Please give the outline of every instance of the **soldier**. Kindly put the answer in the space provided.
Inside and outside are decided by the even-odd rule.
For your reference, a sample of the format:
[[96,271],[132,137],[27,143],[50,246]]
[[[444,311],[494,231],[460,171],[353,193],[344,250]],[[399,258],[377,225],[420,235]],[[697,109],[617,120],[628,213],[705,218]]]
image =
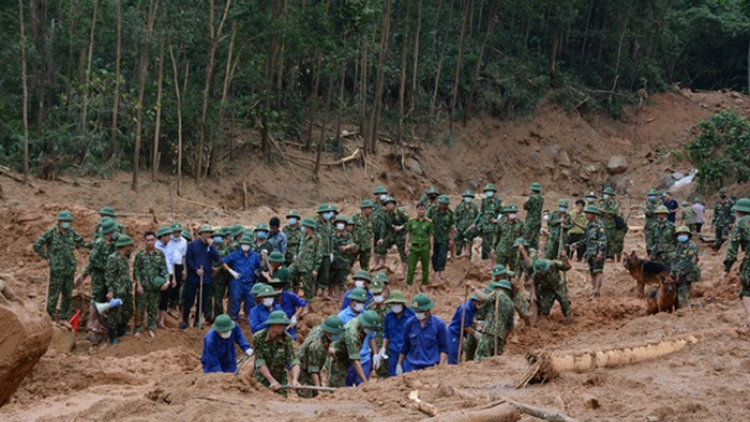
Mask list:
[[253,286],[253,289],[257,304],[250,310],[249,321],[250,327],[253,334],[265,329],[268,327],[266,322],[272,312],[278,311],[282,309],[276,300],[278,293],[270,285],[262,284],[261,287]]
[[[338,342],[345,331],[343,321],[337,316],[330,316],[325,319],[323,323],[312,329],[302,344],[299,351],[300,363],[300,380],[303,385],[322,386],[322,379],[320,374],[329,355],[329,351],[333,343]],[[301,391],[300,395],[304,397],[313,397],[318,394],[314,391]]]
[[89,330],[100,331],[101,326],[95,304],[105,302],[106,298],[106,283],[104,276],[106,269],[108,257],[116,251],[115,243],[119,235],[117,231],[118,227],[117,223],[109,217],[105,217],[106,221],[100,226],[99,235],[94,241],[92,245],[92,249],[87,266],[84,269],[75,279],[75,285],[79,285],[83,281],[90,275],[92,280],[91,285],[92,290],[91,295],[90,316],[88,326]]
[[371,370],[371,365],[360,362],[362,349],[367,345],[371,350],[375,350],[374,333],[382,327],[382,321],[375,311],[366,311],[344,324],[345,332],[342,339],[333,343],[334,353],[327,363],[328,387],[338,387],[357,385],[368,382]]
[[404,340],[404,329],[407,321],[414,316],[414,312],[405,305],[409,302],[400,290],[393,290],[389,296],[385,303],[390,309],[383,320],[383,344],[380,350],[389,356],[388,377],[396,376],[396,372],[398,360],[397,358],[403,346]]
[[700,280],[700,268],[698,265],[698,248],[695,243],[691,240],[693,233],[687,226],[681,226],[676,231],[678,243],[674,258],[670,265],[671,269],[671,275],[678,284],[678,308],[686,307],[690,309],[691,291],[691,284]]
[[374,195],[372,216],[375,220],[378,215],[384,208],[384,203],[388,197],[388,191],[385,187],[381,186],[377,186],[374,190],[373,195]]
[[396,200],[389,196],[384,202],[385,209],[379,213],[379,222],[376,226],[375,238],[376,240],[375,249],[378,263],[373,270],[375,270],[383,268],[388,250],[394,245],[397,247],[401,263],[399,275],[399,279],[403,281],[406,270],[407,255],[406,250],[406,226],[409,219],[407,215],[401,210],[396,207]]
[[[354,255],[354,259],[359,261],[359,265],[361,270],[369,271],[371,255],[373,245],[374,227],[374,223],[372,215],[374,206],[372,200],[364,200],[360,206],[361,211],[352,218],[354,225],[353,235],[355,244],[359,247],[357,251]],[[354,262],[351,263],[353,267]]]
[[438,284],[442,279],[442,274],[445,269],[448,252],[453,249],[455,233],[455,221],[453,212],[449,207],[450,201],[448,195],[440,195],[437,199],[437,205],[429,216],[427,217],[432,220],[434,233],[434,241],[432,251],[432,264],[434,272],[434,279]]
[[119,307],[109,308],[107,316],[107,329],[110,343],[114,345],[119,343],[118,337],[125,335],[127,324],[133,314],[133,287],[130,273],[129,258],[133,248],[133,241],[128,235],[120,235],[114,246],[118,249],[108,257],[105,275],[107,293],[106,300],[119,299],[123,302]]
[[476,360],[479,361],[489,357],[502,355],[504,351],[504,346],[512,333],[514,326],[514,307],[511,298],[513,288],[511,284],[508,280],[501,280],[493,285],[494,289],[486,298],[483,307],[486,308],[486,317],[481,336],[476,353]]
[[683,201],[682,204],[681,221],[681,225],[688,227],[692,234],[696,233],[696,229],[695,212],[692,207],[689,201]]
[[315,230],[318,236],[319,246],[317,250],[318,256],[318,264],[317,268],[316,287],[327,289],[330,284],[330,268],[334,258],[332,240],[332,228],[331,221],[334,217],[335,213],[328,204],[321,204],[317,211],[318,217]]
[[[214,316],[224,314],[224,298],[228,296],[229,286],[229,274],[223,270],[223,265],[221,261],[213,262],[212,273],[213,282],[212,291],[211,306]],[[214,244],[217,248],[221,260],[227,257],[232,251],[228,239],[230,227],[221,227],[221,228],[214,233]]]
[[246,318],[255,305],[255,301],[252,291],[253,286],[257,281],[256,273],[261,267],[261,259],[252,249],[253,240],[250,233],[245,233],[240,241],[240,248],[234,251],[221,260],[223,268],[230,274],[231,278],[229,282],[230,315],[234,321],[239,321],[240,304],[244,302]]
[[268,283],[276,291],[276,302],[287,315],[290,319],[290,324],[287,330],[292,337],[297,341],[297,328],[299,319],[308,313],[308,306],[306,301],[293,292],[285,290],[286,283],[288,282],[275,278]]
[[600,216],[605,228],[608,241],[608,249],[606,255],[606,259],[615,259],[616,242],[615,238],[616,224],[615,218],[619,213],[619,206],[615,198],[615,192],[613,188],[609,187],[602,190],[602,200],[600,204]]
[[274,251],[273,245],[268,241],[269,227],[263,223],[259,223],[254,229],[255,241],[253,245],[253,250],[262,258],[262,268],[267,269],[268,265],[267,259],[269,254]]
[[300,362],[296,344],[290,335],[285,331],[290,319],[283,311],[273,311],[266,321],[267,328],[256,333],[253,337],[253,344],[255,348],[255,370],[254,379],[274,392],[278,392],[285,397],[287,392],[281,389],[282,385],[287,385],[288,373],[291,373],[291,380],[288,384],[292,387],[299,386],[298,380],[300,371]]
[[355,289],[364,289],[367,293],[367,299],[366,303],[369,303],[372,299],[372,295],[369,290],[372,279],[371,275],[367,271],[361,270],[357,270],[353,276],[354,288],[350,289],[345,292],[340,309],[343,310],[347,308],[350,304],[350,300],[349,296],[351,292]]
[[541,184],[537,182],[533,182],[530,187],[531,195],[524,205],[524,209],[526,212],[526,234],[525,238],[529,241],[530,247],[537,248],[539,247],[539,238],[542,225],[542,214],[544,199],[541,195]]
[[550,313],[555,301],[559,302],[563,314],[569,324],[571,316],[570,301],[568,295],[567,285],[559,271],[569,271],[572,267],[567,256],[563,254],[563,260],[558,260],[536,259],[533,263],[533,272],[531,276],[531,282],[533,287],[531,300],[537,302],[539,314],[544,317],[548,317]]
[[341,214],[335,217],[335,230],[332,237],[333,260],[330,265],[330,284],[324,292],[323,295],[324,300],[333,300],[337,301],[341,300],[340,292],[344,287],[351,269],[350,264],[350,260],[346,254],[357,247],[353,240],[353,236],[345,230],[347,218]]
[[161,290],[165,291],[168,286],[165,281],[168,277],[166,262],[163,252],[155,248],[156,236],[154,232],[150,231],[144,233],[145,247],[136,253],[133,265],[133,274],[136,285],[134,334],[142,332],[144,328],[144,320],[143,315],[145,310],[148,316],[147,325],[148,334],[152,339],[155,335],[154,331],[157,327],[157,316]]
[[587,205],[596,205],[597,196],[594,192],[590,192],[585,196],[586,204]]
[[[384,293],[385,284],[379,279],[372,281],[371,291],[373,298],[366,306],[366,310],[376,312],[383,321],[390,308],[385,303],[386,297]],[[373,355],[373,367],[378,378],[388,378],[388,366],[389,355],[383,346],[383,332],[379,331],[375,333],[375,341],[377,353]]]
[[[104,206],[98,213],[101,217],[95,229],[95,233],[92,237],[92,245],[95,240],[102,236],[103,233],[101,229],[103,225],[111,221],[115,221],[116,214],[112,207]],[[123,234],[123,229],[122,225],[116,223],[117,225],[117,230],[119,234]]]
[[248,358],[253,355],[253,350],[250,345],[246,340],[239,326],[227,315],[223,314],[217,316],[212,328],[205,336],[201,361],[204,373],[213,373],[217,372],[228,373],[235,373],[237,370],[237,362],[235,344],[243,350]]
[[290,278],[290,270],[283,266],[285,262],[285,256],[280,252],[275,250],[267,256],[268,267],[267,271],[263,271],[261,274],[265,280],[264,282],[267,283],[274,279],[279,279],[288,282]]
[[437,199],[439,198],[440,194],[438,190],[434,187],[431,187],[427,189],[426,188],[425,192],[420,199],[420,201],[425,203],[427,207],[427,214],[426,214],[428,218],[432,219],[432,213],[437,209],[438,205]]
[[57,215],[57,224],[47,230],[34,242],[33,247],[37,254],[49,261],[50,266],[47,299],[47,311],[52,319],[56,320],[58,299],[62,296],[60,307],[60,319],[67,320],[70,316],[70,306],[76,268],[74,249],[85,247],[91,247],[71,227],[73,219],[72,212],[64,210]]
[[162,329],[166,329],[165,320],[171,294],[170,290],[174,285],[175,281],[173,273],[174,269],[170,255],[171,231],[170,227],[162,226],[157,230],[156,235],[158,240],[155,245],[155,248],[159,250],[164,254],[166,263],[167,271],[166,287],[161,292],[160,297],[157,328]]
[[733,218],[732,213],[732,204],[726,194],[726,191],[723,187],[720,191],[720,200],[715,207],[712,221],[715,231],[715,243],[714,247],[717,251],[723,243],[729,232],[731,223]]
[[644,238],[647,242],[651,237],[653,228],[656,224],[656,218],[655,209],[659,206],[658,199],[660,192],[654,189],[650,189],[647,194],[647,200],[643,206],[643,210],[645,218],[644,231]]
[[459,347],[461,340],[461,327],[462,321],[464,328],[463,333],[465,338],[472,337],[478,342],[483,334],[475,328],[475,313],[479,310],[483,303],[475,289],[468,301],[460,304],[454,313],[453,317],[448,327],[449,336],[448,355],[448,364],[453,365],[458,364],[461,358],[459,355]]
[[570,258],[572,258],[574,253],[576,254],[578,262],[582,262],[584,249],[582,248],[577,249],[570,246],[581,242],[584,238],[584,233],[587,222],[584,211],[585,201],[578,198],[575,203],[576,208],[571,214],[572,227],[568,232],[568,244],[566,244],[566,249],[568,252]]
[[[524,236],[524,233],[528,234],[528,230],[525,230],[524,221],[518,218],[518,209],[516,205],[511,203],[503,209],[503,218],[498,229],[497,243],[493,252],[496,264],[501,264],[515,271],[517,265],[516,252],[512,245],[517,238]],[[530,240],[526,236],[526,240],[530,243]]]
[[408,245],[405,252],[408,256],[408,262],[407,285],[411,288],[413,284],[417,262],[421,263],[422,273],[422,279],[421,284],[423,290],[429,283],[429,265],[430,251],[433,247],[434,237],[434,226],[432,222],[425,217],[426,210],[426,206],[422,201],[416,206],[418,215],[417,219],[413,219],[407,222],[405,230],[407,234],[406,241]]
[[559,248],[567,244],[568,232],[573,226],[572,219],[567,212],[569,204],[567,200],[560,200],[558,204],[558,210],[552,212],[549,219],[548,224],[549,235],[547,241],[545,249],[545,259],[557,259],[561,255],[565,255],[565,251]]
[[497,231],[500,217],[503,211],[502,200],[495,196],[497,189],[493,184],[487,184],[483,192],[485,196],[482,200],[479,213],[474,222],[469,228],[470,231],[477,229],[482,238],[482,259],[489,259],[495,247],[495,235]]
[[448,332],[445,322],[430,312],[434,306],[434,302],[427,294],[419,293],[412,299],[410,307],[416,316],[408,320],[404,329],[404,343],[398,357],[396,374],[398,375],[439,365],[446,365],[448,358]]
[[456,245],[456,249],[455,253],[458,258],[464,257],[471,258],[473,240],[476,236],[475,230],[469,230],[479,213],[478,207],[472,202],[475,196],[471,190],[465,190],[462,196],[463,200],[456,207],[454,214],[456,225],[456,234],[455,239]]
[[[285,257],[285,267],[290,268],[295,260],[302,240],[303,236],[299,223],[301,219],[299,211],[295,210],[291,210],[287,213],[286,217],[288,225],[283,228],[283,230],[287,237],[287,251]],[[298,292],[300,287],[300,280],[299,275],[290,271],[289,278],[290,276],[289,284],[293,292]]]
[[587,261],[593,289],[593,293],[590,299],[598,299],[600,296],[600,291],[603,278],[603,272],[607,250],[607,234],[603,224],[599,218],[600,214],[599,208],[594,205],[588,205],[584,210],[588,223],[584,235],[584,243],[577,246],[585,248],[584,256]]
[[651,238],[647,245],[647,251],[650,259],[663,264],[668,265],[673,261],[674,255],[676,248],[675,225],[668,220],[669,211],[664,205],[657,207],[655,212],[657,216],[657,222],[653,229]]
[[229,230],[229,235],[231,236],[230,243],[230,247],[232,251],[239,250],[241,246],[240,241],[245,233],[245,229],[241,224],[236,224],[231,226]]
[[310,218],[303,218],[301,224],[301,230],[303,235],[297,256],[296,261],[292,264],[291,273],[299,275],[301,281],[305,299],[310,303],[314,300],[316,287],[315,281],[318,276],[318,270],[320,267],[320,239],[316,232],[317,222]]
[[733,265],[736,261],[738,252],[740,248],[746,253],[741,264],[739,277],[740,281],[740,289],[739,296],[743,304],[746,314],[746,326],[750,328],[750,254],[747,254],[750,250],[750,198],[739,198],[733,208],[737,217],[736,223],[733,227],[724,262],[724,280],[728,281],[730,272]]

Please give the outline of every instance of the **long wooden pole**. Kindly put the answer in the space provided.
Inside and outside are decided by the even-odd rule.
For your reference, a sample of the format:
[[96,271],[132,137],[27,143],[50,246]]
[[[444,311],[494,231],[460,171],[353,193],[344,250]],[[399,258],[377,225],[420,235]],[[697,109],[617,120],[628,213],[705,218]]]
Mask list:
[[464,335],[465,327],[466,309],[468,306],[468,299],[469,285],[465,285],[465,292],[462,312],[461,319],[460,334],[459,341],[458,354],[457,359],[458,363],[463,363],[463,351]]

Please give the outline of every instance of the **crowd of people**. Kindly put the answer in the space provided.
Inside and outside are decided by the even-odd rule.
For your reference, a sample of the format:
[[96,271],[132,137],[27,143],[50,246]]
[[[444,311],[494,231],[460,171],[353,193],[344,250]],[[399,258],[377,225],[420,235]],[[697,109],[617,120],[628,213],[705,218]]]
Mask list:
[[[72,288],[91,276],[91,304],[88,330],[118,344],[132,318],[134,334],[146,331],[152,338],[165,324],[165,315],[172,310],[181,320],[180,328],[212,324],[205,338],[201,361],[205,372],[233,372],[237,370],[236,346],[254,359],[256,380],[281,393],[301,385],[323,385],[323,371],[329,387],[360,385],[372,376],[387,377],[436,365],[500,355],[513,328],[516,313],[526,324],[549,315],[556,301],[568,322],[572,317],[565,273],[572,268],[571,260],[585,261],[591,276],[591,300],[599,298],[606,261],[620,262],[628,223],[610,186],[572,202],[560,200],[552,212],[545,210],[541,184],[532,183],[520,218],[518,205],[501,201],[493,184],[485,185],[479,206],[472,190],[463,191],[461,202],[451,210],[450,197],[430,187],[416,205],[416,216],[410,218],[384,186],[375,187],[372,198],[361,201],[359,214],[343,217],[334,205],[320,204],[314,217],[302,217],[298,210],[289,210],[284,228],[278,216],[249,228],[239,224],[215,228],[204,224],[195,231],[196,238],[178,222],[141,234],[143,247],[131,258],[135,242],[117,221],[115,211],[105,206],[92,240],[87,242],[70,227],[74,216],[68,211],[58,213],[58,224],[48,230],[34,243],[34,249],[51,263],[46,309],[55,320],[59,299],[61,319],[70,318]],[[644,239],[649,259],[667,266],[679,286],[679,306],[690,306],[690,284],[700,279],[697,244],[692,239],[700,235],[706,211],[699,197],[680,206],[670,194],[649,190],[644,206]],[[469,286],[472,295],[457,308],[449,325],[430,312],[435,303],[427,289],[431,283],[440,283],[449,259],[471,258],[475,238],[481,238],[481,254],[493,279],[487,287]],[[731,237],[724,266],[728,275],[740,248],[747,253],[750,240],[750,199],[733,200],[722,190],[713,215],[716,247]],[[325,319],[298,344],[297,326],[318,300],[341,302],[340,312]],[[396,247],[399,263],[396,278],[406,281],[404,290],[393,289],[385,267],[388,251]],[[741,296],[750,322],[750,259],[746,256],[740,268]],[[92,248],[87,265],[77,276],[74,248]],[[247,322],[253,337],[248,342],[238,323]],[[421,265],[420,287],[415,286],[415,271]],[[101,316],[98,304],[112,304]],[[679,212],[682,226],[674,225]]]

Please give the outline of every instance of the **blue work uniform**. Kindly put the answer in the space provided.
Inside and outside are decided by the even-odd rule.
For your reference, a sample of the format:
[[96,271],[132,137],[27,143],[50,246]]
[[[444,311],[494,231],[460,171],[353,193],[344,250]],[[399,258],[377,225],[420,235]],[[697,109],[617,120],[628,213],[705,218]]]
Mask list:
[[[355,289],[349,289],[349,290],[345,292],[340,310],[342,310],[342,311],[350,306],[351,300],[350,302],[349,296],[350,292]],[[373,298],[373,297],[372,293],[368,290],[367,291],[367,297],[368,299],[366,303],[365,302],[366,307],[372,302]]]
[[244,351],[250,348],[250,344],[246,340],[239,326],[236,324],[229,339],[222,339],[214,329],[209,330],[204,339],[204,345],[201,360],[204,373],[212,373],[217,372],[232,373],[236,372],[237,368],[236,344]]
[[[369,343],[370,339],[375,337],[376,333],[373,333],[366,336],[362,343],[362,347],[360,351],[360,363],[367,379],[368,379],[372,370],[372,350]],[[351,306],[348,306],[347,308],[341,311],[338,315],[345,324],[359,315],[360,314],[353,310]],[[345,384],[347,386],[359,385],[361,383],[356,374],[352,366],[350,366],[346,377]]]
[[[298,308],[303,308],[307,306],[307,302],[294,293],[289,291],[283,291],[277,299],[277,303],[290,319],[296,313]],[[297,326],[290,328],[286,331],[296,340],[297,338]]]
[[406,323],[410,318],[414,317],[414,312],[410,309],[405,307],[400,316],[390,310],[385,316],[383,326],[383,338],[389,340],[389,347],[387,352],[389,356],[389,368],[388,372],[389,376],[396,376],[396,368],[399,354],[401,351],[404,341],[404,331]]
[[437,365],[440,360],[440,354],[448,352],[447,328],[445,323],[439,318],[431,314],[423,326],[416,317],[410,318],[406,323],[404,334],[404,343],[402,347],[401,352],[405,357],[402,367],[404,373],[416,370],[419,370]]
[[458,352],[460,340],[461,321],[465,307],[464,328],[464,335],[466,335],[466,327],[471,327],[473,322],[475,313],[478,309],[472,300],[468,301],[463,303],[456,309],[448,329],[449,333],[448,359],[448,363],[454,365],[458,363]]
[[261,330],[268,328],[266,323],[269,316],[272,311],[282,310],[281,306],[276,303],[274,303],[271,310],[261,304],[254,307],[252,309],[250,312],[249,321],[252,333],[254,334]]
[[246,312],[249,313],[255,305],[255,299],[251,292],[254,283],[256,278],[256,273],[261,267],[261,259],[253,250],[249,251],[246,256],[241,249],[233,252],[221,261],[240,274],[239,279],[231,278],[229,287],[230,305],[230,316],[235,320],[239,319],[240,301],[244,302]]

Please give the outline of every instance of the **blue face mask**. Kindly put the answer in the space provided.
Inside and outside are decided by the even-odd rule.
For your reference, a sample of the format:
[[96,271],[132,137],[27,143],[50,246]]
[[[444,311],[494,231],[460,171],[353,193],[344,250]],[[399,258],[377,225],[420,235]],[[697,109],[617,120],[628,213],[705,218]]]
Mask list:
[[565,213],[567,212],[567,208],[561,207],[559,208],[559,212],[564,214]]
[[689,236],[687,235],[678,235],[677,239],[678,239],[679,242],[684,243],[688,241]]
[[332,212],[328,212],[324,214],[324,219],[326,220],[330,220],[334,215],[334,213]]
[[470,197],[467,197],[463,198],[464,202],[467,203],[471,203],[473,200],[474,199]]
[[593,203],[595,199],[596,198],[590,197],[586,197],[586,202],[589,203]]
[[603,200],[604,199],[606,200],[610,198],[610,195],[608,194],[604,194],[603,196]]
[[267,232],[263,231],[257,231],[256,233],[256,237],[259,239],[266,239],[267,235]]
[[288,219],[289,224],[293,225],[297,224],[297,218],[292,217]]
[[657,217],[657,219],[659,222],[664,222],[668,219],[667,218],[666,216],[661,216]]
[[217,244],[221,244],[223,241],[223,237],[219,236],[214,236],[213,238],[215,243]]
[[652,202],[656,201],[657,197],[656,199],[656,196],[648,196],[648,200]]
[[487,198],[490,198],[494,196],[494,192],[492,191],[488,191],[484,193]]
[[301,226],[303,227],[300,227],[301,232],[306,233],[307,231],[307,227],[305,226]]

